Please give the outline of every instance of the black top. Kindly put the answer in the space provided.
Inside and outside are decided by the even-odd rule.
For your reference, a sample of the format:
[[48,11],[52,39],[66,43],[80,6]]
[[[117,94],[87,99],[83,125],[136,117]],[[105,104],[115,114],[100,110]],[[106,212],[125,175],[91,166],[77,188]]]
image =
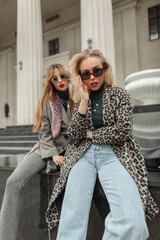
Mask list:
[[[96,91],[91,91],[89,96],[91,100],[91,108],[92,118],[93,124],[96,129],[102,127],[103,127],[103,123],[102,106],[102,99],[103,91],[105,84],[104,82],[101,87]],[[81,117],[86,117],[86,114],[83,114],[79,113]]]
[[103,123],[102,106],[102,98],[104,86],[105,84],[103,83],[101,87],[96,91],[91,91],[90,94],[91,103],[92,105],[91,104],[92,110],[91,108],[92,118],[93,124],[95,128],[98,128],[103,127]]
[[57,89],[57,92],[60,98],[61,102],[62,103],[65,110],[67,112],[68,101],[69,97],[69,91],[67,90],[66,92],[58,91]]

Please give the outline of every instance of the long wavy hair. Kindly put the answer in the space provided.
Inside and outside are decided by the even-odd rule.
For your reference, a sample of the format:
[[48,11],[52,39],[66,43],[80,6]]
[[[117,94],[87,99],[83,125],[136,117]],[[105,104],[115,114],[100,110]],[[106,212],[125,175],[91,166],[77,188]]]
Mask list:
[[111,65],[108,62],[100,51],[99,49],[85,49],[85,50],[81,52],[74,55],[71,60],[69,64],[70,68],[71,77],[69,86],[70,94],[74,102],[76,103],[80,101],[79,92],[76,82],[77,75],[80,73],[80,65],[83,60],[88,58],[89,57],[96,57],[100,58],[101,63],[104,68],[106,68],[104,79],[105,83],[109,86],[116,86],[116,83],[115,83],[113,78]]
[[[36,120],[35,123],[33,127],[33,132],[39,131],[39,129],[44,127],[44,125],[41,118],[42,113],[42,109],[44,104],[45,103],[52,100],[56,93],[56,89],[53,85],[50,80],[54,74],[54,70],[57,68],[58,69],[63,73],[68,76],[68,79],[70,79],[70,74],[69,70],[66,69],[64,65],[60,64],[54,64],[50,66],[47,71],[45,83],[42,94],[38,102],[36,113],[35,118],[36,116]],[[73,102],[69,96],[70,113],[70,117],[72,115],[73,107]]]

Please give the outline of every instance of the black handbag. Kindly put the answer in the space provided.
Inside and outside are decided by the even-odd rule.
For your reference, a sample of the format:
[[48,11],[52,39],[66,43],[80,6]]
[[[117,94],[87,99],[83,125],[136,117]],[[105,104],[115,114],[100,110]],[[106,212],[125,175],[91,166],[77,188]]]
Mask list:
[[46,173],[48,174],[49,173],[53,174],[59,171],[60,171],[60,169],[59,165],[56,165],[54,161],[53,162],[52,157],[50,157],[45,160],[47,160]]
[[[53,157],[49,157],[44,159],[47,163],[46,170],[46,174],[50,173],[53,174],[59,171],[60,171],[60,166],[55,164],[55,163],[52,158]],[[65,152],[65,150],[64,150],[58,155],[63,156],[64,156]]]

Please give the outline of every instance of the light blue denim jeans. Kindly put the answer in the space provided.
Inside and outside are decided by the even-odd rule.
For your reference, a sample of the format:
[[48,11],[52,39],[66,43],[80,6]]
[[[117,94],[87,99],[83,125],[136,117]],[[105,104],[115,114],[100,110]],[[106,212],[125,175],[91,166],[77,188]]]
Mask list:
[[85,240],[86,238],[89,214],[91,203],[93,193],[97,175],[97,173],[104,191],[110,206],[110,212],[105,220],[105,229],[102,240],[146,240],[148,237],[148,231],[145,219],[142,203],[138,189],[132,177],[121,163],[113,151],[110,145],[106,144],[107,145],[91,145],[84,155],[78,160],[71,170],[68,178],[62,209],[58,233],[57,240]]

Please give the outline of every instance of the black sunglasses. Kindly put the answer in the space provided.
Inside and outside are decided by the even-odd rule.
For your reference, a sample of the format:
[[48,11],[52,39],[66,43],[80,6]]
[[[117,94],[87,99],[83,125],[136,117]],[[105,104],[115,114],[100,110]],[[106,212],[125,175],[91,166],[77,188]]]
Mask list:
[[92,74],[94,77],[98,77],[102,76],[104,68],[94,68],[93,71],[90,72],[89,70],[84,71],[86,72],[80,73],[81,78],[83,79],[81,80],[89,80],[91,77]]
[[69,78],[64,74],[60,74],[58,78],[57,76],[52,77],[50,80],[52,83],[55,83],[59,81],[59,77],[62,79],[60,80],[67,80]]

